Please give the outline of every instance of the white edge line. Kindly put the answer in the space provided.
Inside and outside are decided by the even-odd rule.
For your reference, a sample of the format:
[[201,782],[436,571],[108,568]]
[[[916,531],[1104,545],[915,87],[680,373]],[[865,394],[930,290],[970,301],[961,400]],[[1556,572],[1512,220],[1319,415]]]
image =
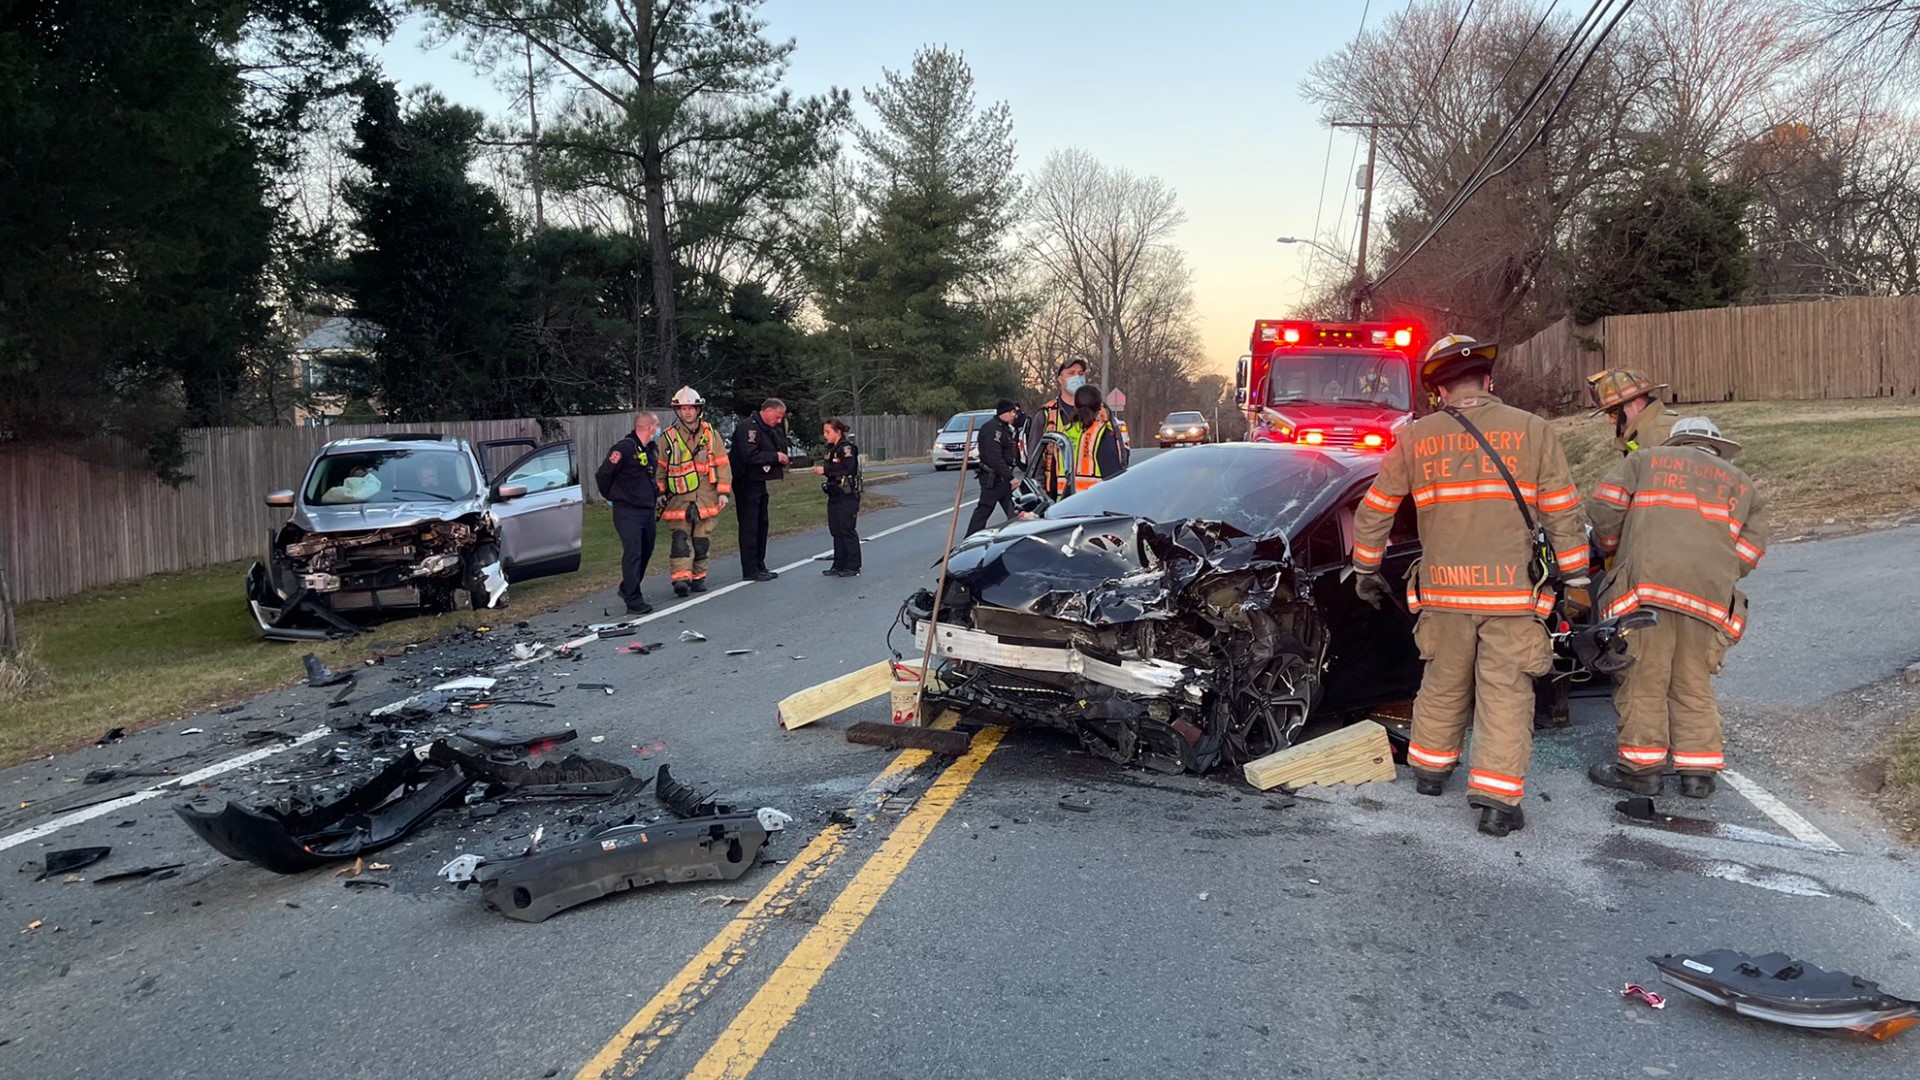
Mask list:
[[[107,815],[169,793],[178,793],[186,788],[293,748],[305,745],[333,733],[332,727],[323,726],[305,733],[284,744],[257,749],[170,780],[165,783],[53,818],[40,824],[0,838],[0,851],[35,841],[67,827]],[[627,621],[625,625],[636,626],[676,613],[755,583],[742,581],[709,592],[648,615]],[[944,509],[887,529],[867,539],[879,539],[952,513]],[[778,568],[778,572],[786,572],[806,566],[816,560],[814,555]],[[543,657],[494,668],[499,671],[538,662],[547,658]],[[962,504],[962,508],[973,505],[976,499]]]
[[1721,774],[1735,790],[1800,841],[1837,853],[1844,849],[1810,822],[1758,784],[1736,771],[1725,769]]
[[257,749],[170,780],[166,783],[138,791],[122,797],[71,812],[0,839],[0,851],[39,839],[66,827],[113,813],[164,794],[177,793],[212,778],[319,739],[333,733],[331,727],[322,727],[305,733],[284,744]]

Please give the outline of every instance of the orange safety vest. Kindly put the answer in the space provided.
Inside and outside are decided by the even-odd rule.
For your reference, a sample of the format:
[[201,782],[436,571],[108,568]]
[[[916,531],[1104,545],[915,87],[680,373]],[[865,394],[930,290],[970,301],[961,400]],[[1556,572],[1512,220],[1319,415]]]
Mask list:
[[1082,430],[1078,436],[1077,463],[1074,479],[1074,492],[1086,490],[1104,479],[1100,472],[1097,452],[1101,436],[1112,430],[1104,411],[1094,424]]

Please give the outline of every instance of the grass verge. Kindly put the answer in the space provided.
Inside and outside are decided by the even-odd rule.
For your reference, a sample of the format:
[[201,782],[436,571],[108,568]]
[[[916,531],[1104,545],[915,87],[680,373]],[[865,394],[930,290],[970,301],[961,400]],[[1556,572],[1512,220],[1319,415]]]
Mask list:
[[[1920,401],[1887,398],[1806,402],[1730,403],[1674,406],[1678,414],[1708,416],[1744,448],[1736,462],[1750,474],[1768,497],[1775,538],[1869,526],[1911,513],[1920,503]],[[1605,419],[1588,419],[1582,414],[1555,422],[1581,491],[1588,491],[1618,459],[1611,447],[1611,427]]]
[[[384,623],[357,637],[314,645],[265,643],[258,638],[243,597],[245,561],[141,580],[23,606],[18,619],[36,674],[33,685],[0,705],[0,767],[90,742],[112,725],[133,730],[295,682],[301,677],[300,656],[311,649],[333,665],[357,663],[382,647],[424,641],[458,627],[521,619],[553,610],[618,584],[619,546],[605,505],[587,507],[581,571],[513,586],[507,612],[459,612]],[[812,477],[803,475],[771,488],[770,523],[775,536],[796,533],[825,523],[825,501]],[[737,550],[735,518],[729,511],[717,519],[712,548],[715,558]],[[650,593],[667,594],[667,547],[665,528],[648,575]],[[878,493],[867,498],[868,511],[896,504]]]

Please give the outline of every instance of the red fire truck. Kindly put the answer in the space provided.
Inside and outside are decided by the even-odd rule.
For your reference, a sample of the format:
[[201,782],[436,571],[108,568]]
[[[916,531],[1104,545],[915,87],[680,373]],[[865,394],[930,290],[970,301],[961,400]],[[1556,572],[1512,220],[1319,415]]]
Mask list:
[[1249,440],[1331,448],[1383,450],[1393,445],[1397,430],[1415,416],[1420,392],[1416,366],[1427,343],[1422,328],[1409,322],[1332,323],[1310,320],[1257,320],[1251,336],[1249,354],[1239,359],[1236,398],[1248,421]]

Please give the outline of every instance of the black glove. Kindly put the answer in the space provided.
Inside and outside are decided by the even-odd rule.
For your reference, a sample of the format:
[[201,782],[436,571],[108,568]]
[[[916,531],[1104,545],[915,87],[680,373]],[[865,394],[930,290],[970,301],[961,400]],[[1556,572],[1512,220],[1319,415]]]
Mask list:
[[1392,589],[1384,577],[1377,572],[1361,571],[1356,570],[1354,578],[1356,592],[1360,599],[1367,603],[1376,610],[1381,610],[1384,602],[1392,598]]

